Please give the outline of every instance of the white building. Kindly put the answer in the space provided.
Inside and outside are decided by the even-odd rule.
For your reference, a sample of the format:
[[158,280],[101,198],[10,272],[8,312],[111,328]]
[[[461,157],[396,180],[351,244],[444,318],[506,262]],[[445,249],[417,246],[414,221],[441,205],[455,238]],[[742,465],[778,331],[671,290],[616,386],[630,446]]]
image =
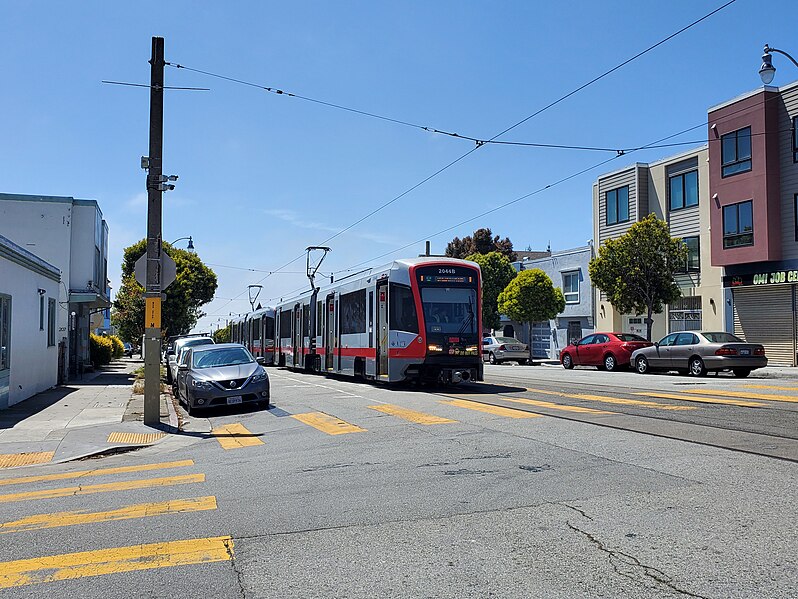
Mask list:
[[90,319],[91,313],[111,306],[107,292],[107,262],[108,228],[96,201],[77,199],[70,197],[0,194],[0,233],[18,245],[53,265],[62,273],[58,300],[56,340],[63,348],[66,358],[59,371],[59,382],[81,373],[84,365],[89,362],[89,341]]
[[4,409],[55,385],[58,379],[58,364],[59,358],[56,333],[60,277],[58,269],[0,234],[0,409]]

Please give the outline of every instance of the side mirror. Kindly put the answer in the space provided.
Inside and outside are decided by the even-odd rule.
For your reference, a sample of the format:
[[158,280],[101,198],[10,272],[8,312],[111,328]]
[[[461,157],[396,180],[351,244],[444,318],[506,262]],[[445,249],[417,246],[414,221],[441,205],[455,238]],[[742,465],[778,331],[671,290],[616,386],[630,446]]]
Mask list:
[[266,365],[266,358],[264,357],[259,357],[261,356],[257,357],[256,356],[256,361],[259,365],[264,366]]
[[573,343],[574,347],[579,346],[580,342],[579,340],[575,340]]

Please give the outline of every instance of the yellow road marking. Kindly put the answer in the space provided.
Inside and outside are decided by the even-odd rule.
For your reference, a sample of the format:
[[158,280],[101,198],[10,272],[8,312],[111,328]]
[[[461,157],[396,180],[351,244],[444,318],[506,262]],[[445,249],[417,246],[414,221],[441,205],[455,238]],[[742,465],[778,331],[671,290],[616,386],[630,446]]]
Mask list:
[[509,401],[521,403],[546,408],[582,413],[601,414],[612,414],[612,412],[579,406],[564,405],[551,402],[521,398],[514,398],[502,397],[502,399]]
[[167,435],[164,433],[143,433],[121,432],[112,432],[107,439],[107,443],[131,444],[144,445],[153,443]]
[[0,503],[6,503],[19,501],[45,499],[97,493],[129,490],[205,482],[205,474],[191,474],[178,476],[109,483],[93,485],[57,488],[10,494],[0,495]]
[[648,396],[661,398],[707,403],[734,405],[744,407],[760,407],[768,405],[759,402],[736,400],[729,400],[713,398],[699,397],[689,397],[668,393],[646,392],[644,393],[636,393],[636,395]]
[[27,453],[5,454],[0,454],[0,468],[7,468],[45,463],[50,462],[54,456],[54,452],[29,452]]
[[480,403],[468,400],[454,399],[456,400],[440,400],[440,403],[487,413],[494,415],[503,416],[513,418],[532,418],[541,417],[541,415],[525,411],[494,405]]
[[367,432],[362,428],[321,412],[310,412],[312,413],[297,414],[292,417],[321,431],[331,435],[345,434],[350,433]]
[[5,588],[116,573],[176,566],[232,560],[233,553],[233,542],[230,536],[223,536],[157,543],[105,549],[4,562],[0,562],[0,588]]
[[527,388],[527,391],[576,399],[622,405],[635,405],[645,407],[667,410],[681,411],[688,410],[692,410],[697,408],[690,406],[673,406],[656,402],[652,402],[640,400],[617,398],[604,396],[585,394],[572,394],[543,390]]
[[6,485],[38,482],[97,476],[154,470],[191,466],[194,464],[193,460],[182,460],[169,462],[132,466],[114,467],[54,474],[29,476],[4,479],[0,479],[0,486]]
[[774,395],[757,393],[711,390],[703,389],[705,390],[686,390],[685,393],[698,394],[705,394],[719,396],[737,397],[751,399],[756,399],[794,403],[798,403],[798,397],[786,395]]
[[427,425],[458,422],[455,420],[432,415],[412,410],[389,404],[383,404],[381,405],[369,406],[369,408],[378,411],[404,419],[411,422],[423,425]]
[[227,450],[245,447],[255,446],[265,444],[260,439],[240,423],[229,424],[213,429],[212,434],[217,440],[223,449]]
[[743,385],[745,388],[762,389],[782,390],[787,391],[798,391],[798,387],[794,386],[776,386],[766,385],[752,384]]
[[217,509],[216,497],[212,496],[152,503],[146,503],[127,506],[113,510],[97,512],[76,511],[45,514],[36,515],[0,524],[0,534],[11,533],[76,525],[156,516],[173,513],[193,512]]

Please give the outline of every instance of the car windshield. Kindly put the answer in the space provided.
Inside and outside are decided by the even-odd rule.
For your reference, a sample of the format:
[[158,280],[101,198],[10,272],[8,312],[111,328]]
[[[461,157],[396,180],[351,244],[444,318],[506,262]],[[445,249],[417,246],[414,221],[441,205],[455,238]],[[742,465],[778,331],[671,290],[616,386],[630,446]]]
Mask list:
[[642,337],[635,334],[616,334],[615,336],[620,340],[624,342],[639,341],[647,341]]
[[254,361],[252,356],[244,347],[228,347],[194,353],[193,360],[193,368],[198,369],[211,368],[235,365],[246,364]]
[[713,343],[744,343],[746,342],[732,334],[725,332],[707,332],[702,334],[707,340]]
[[517,339],[509,337],[498,337],[496,338],[499,343],[508,344],[521,344],[521,342]]
[[189,339],[175,344],[176,352],[183,348],[196,346],[208,344],[212,344],[214,342],[208,338],[199,338],[195,339]]
[[424,316],[428,333],[451,333],[456,334],[475,333],[477,328],[477,320],[475,311],[476,301],[476,290],[467,288],[423,287],[422,292],[422,300]]

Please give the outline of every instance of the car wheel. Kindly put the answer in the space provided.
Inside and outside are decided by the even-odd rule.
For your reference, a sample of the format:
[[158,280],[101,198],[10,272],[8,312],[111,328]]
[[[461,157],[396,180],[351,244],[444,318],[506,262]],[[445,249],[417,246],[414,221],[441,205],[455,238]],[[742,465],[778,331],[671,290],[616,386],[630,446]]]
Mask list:
[[697,356],[690,359],[689,366],[689,371],[690,375],[697,377],[701,377],[706,375],[707,371],[702,359]]
[[743,378],[747,377],[750,373],[752,369],[744,368],[737,368],[732,370],[735,377]]
[[574,366],[574,364],[570,354],[565,354],[563,355],[562,360],[563,367],[566,369],[572,369]]
[[636,371],[640,374],[646,374],[650,372],[648,360],[643,356],[637,358],[635,365]]
[[494,365],[499,363],[496,358],[493,352],[490,352],[489,355],[489,363]]
[[607,354],[604,359],[604,369],[610,372],[617,370],[617,360],[613,354]]

